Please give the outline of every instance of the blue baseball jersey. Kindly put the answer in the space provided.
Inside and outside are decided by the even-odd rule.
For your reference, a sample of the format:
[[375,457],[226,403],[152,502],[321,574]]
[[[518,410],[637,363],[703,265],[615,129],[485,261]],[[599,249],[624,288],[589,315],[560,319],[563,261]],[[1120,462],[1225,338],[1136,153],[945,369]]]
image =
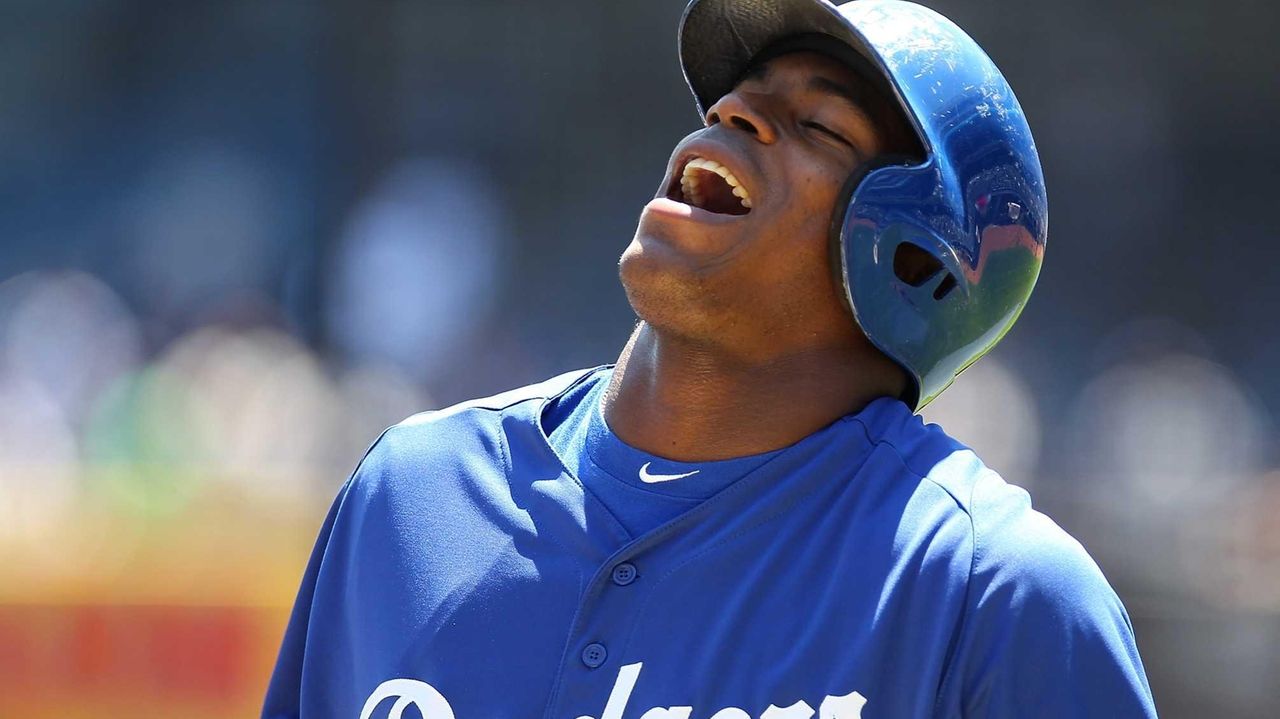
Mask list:
[[1085,550],[967,449],[893,399],[881,399],[749,467],[744,475],[664,516],[644,514],[625,524],[578,475],[582,459],[552,445],[545,422],[549,411],[565,414],[565,400],[591,397],[610,369],[598,368],[412,418],[383,433],[333,503],[307,568],[267,696],[263,717],[382,719],[848,719],[880,717],[1148,717],[1156,714],[1125,610]]

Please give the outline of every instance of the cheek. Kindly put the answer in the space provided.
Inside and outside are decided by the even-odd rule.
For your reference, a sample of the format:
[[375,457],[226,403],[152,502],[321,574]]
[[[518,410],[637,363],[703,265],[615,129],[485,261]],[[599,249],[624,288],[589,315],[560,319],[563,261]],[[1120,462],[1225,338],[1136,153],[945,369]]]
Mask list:
[[807,257],[823,255],[828,251],[829,233],[835,209],[837,190],[832,188],[839,187],[831,177],[810,175],[798,180],[781,205],[780,216],[772,228],[773,241],[768,243],[770,248],[780,252]]
[[759,279],[769,292],[813,301],[820,297],[825,298],[832,294],[834,283],[830,253],[830,232],[838,191],[831,188],[838,187],[830,175],[809,175],[794,185],[795,192],[790,193],[778,220],[760,246],[764,256],[758,266],[766,275]]
[[826,223],[830,220],[837,196],[853,170],[847,162],[836,162],[832,157],[816,152],[810,152],[796,156],[791,163],[786,201],[788,211]]

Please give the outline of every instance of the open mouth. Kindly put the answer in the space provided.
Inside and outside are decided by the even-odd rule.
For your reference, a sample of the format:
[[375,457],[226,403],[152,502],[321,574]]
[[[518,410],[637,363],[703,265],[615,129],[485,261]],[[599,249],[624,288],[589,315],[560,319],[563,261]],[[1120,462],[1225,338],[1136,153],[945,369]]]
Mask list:
[[679,177],[667,194],[668,198],[717,214],[744,215],[750,212],[752,205],[750,195],[740,181],[725,167],[715,161],[695,156],[686,162]]

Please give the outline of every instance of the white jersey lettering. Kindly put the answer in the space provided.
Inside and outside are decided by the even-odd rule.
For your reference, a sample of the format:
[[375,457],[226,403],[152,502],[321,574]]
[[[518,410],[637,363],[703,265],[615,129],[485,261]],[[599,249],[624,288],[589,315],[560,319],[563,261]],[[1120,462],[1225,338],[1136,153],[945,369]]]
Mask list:
[[686,707],[653,708],[644,713],[640,719],[689,719],[692,713],[692,707]]
[[402,719],[403,713],[410,705],[415,705],[424,719],[455,719],[454,712],[445,697],[429,684],[416,680],[400,678],[386,681],[379,685],[367,700],[361,712],[360,719],[372,719],[375,708],[383,701],[391,697],[398,697],[387,715],[387,719]]
[[856,691],[842,696],[827,696],[823,701],[819,710],[819,719],[861,719],[861,710],[868,700]]
[[761,716],[761,719],[810,719],[814,713],[812,707],[802,700],[784,708],[780,708],[774,705],[770,705]]
[[736,707],[727,707],[716,712],[710,719],[752,719],[747,711]]
[[[378,686],[365,703],[359,719],[378,719],[372,715],[378,705],[390,697],[397,697],[385,719],[403,719],[403,711],[412,705],[416,707],[424,719],[456,719],[454,712],[445,697],[431,685],[421,681],[401,678],[387,681]],[[633,663],[620,668],[600,719],[622,719],[639,678],[643,663]],[[861,719],[861,710],[868,700],[855,691],[841,696],[827,695],[819,706],[818,719]],[[771,704],[758,719],[812,719],[815,711],[806,701],[800,700],[783,708]],[[639,719],[690,719],[695,711],[691,706],[650,707]],[[753,719],[748,712],[738,707],[725,707],[712,714],[708,719]],[[587,714],[576,719],[595,719]]]

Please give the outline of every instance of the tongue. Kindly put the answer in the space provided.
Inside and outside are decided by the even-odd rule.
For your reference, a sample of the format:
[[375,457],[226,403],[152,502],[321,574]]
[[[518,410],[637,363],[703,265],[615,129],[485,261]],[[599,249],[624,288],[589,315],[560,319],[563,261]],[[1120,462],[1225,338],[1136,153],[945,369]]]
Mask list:
[[718,214],[745,215],[750,211],[741,204],[741,200],[732,193],[732,187],[719,175],[713,172],[702,171],[698,183],[702,209]]

